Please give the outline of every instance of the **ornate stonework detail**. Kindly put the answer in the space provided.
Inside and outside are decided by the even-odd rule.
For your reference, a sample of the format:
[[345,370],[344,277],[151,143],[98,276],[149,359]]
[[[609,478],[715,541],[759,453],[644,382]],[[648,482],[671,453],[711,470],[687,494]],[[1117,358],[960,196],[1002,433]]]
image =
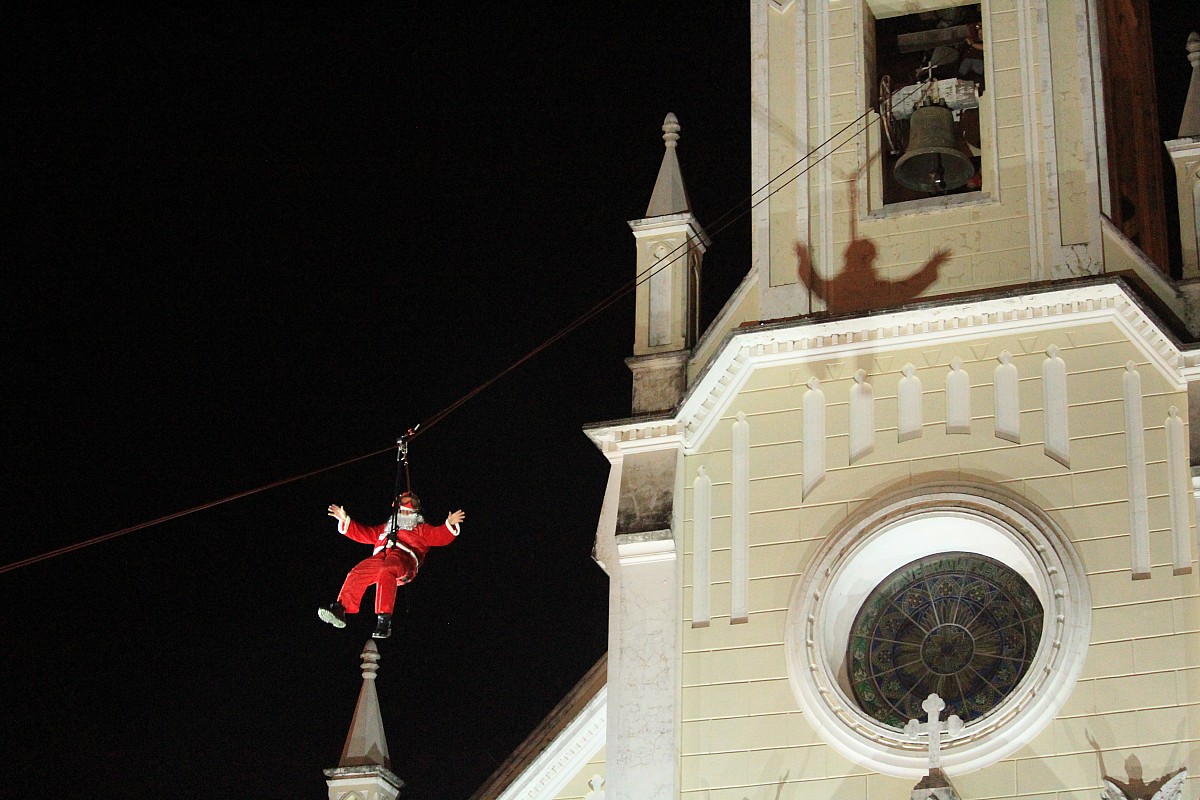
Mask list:
[[1068,420],[1067,372],[1065,362],[1059,355],[1058,346],[1051,344],[1046,351],[1047,356],[1042,366],[1043,409],[1044,413],[1044,453],[1068,468],[1070,467]]
[[962,732],[941,752],[947,769],[967,772],[994,763],[1033,740],[1060,709],[1082,668],[1090,636],[1091,602],[1084,566],[1069,539],[1050,517],[1020,496],[996,486],[933,483],[904,490],[866,506],[820,546],[796,586],[789,603],[785,640],[789,681],[803,711],[825,741],[848,758],[882,773],[918,778],[927,772],[926,754],[895,725],[884,724],[862,710],[848,682],[853,656],[846,651],[856,613],[866,604],[870,588],[887,582],[887,558],[920,559],[963,550],[1013,568],[1029,585],[1044,610],[1037,647],[1023,676],[992,710],[965,723]]
[[1176,406],[1171,406],[1164,424],[1167,450],[1168,486],[1173,549],[1173,574],[1177,575],[1190,573],[1192,556],[1191,548],[1189,510],[1188,504],[1190,469],[1188,457],[1188,446],[1183,421]]
[[967,372],[963,370],[961,358],[955,357],[950,364],[951,370],[947,373],[945,382],[946,400],[946,434],[971,434],[970,378]]
[[945,734],[952,738],[958,735],[962,729],[964,721],[952,713],[944,722],[939,719],[940,714],[946,707],[945,702],[934,692],[922,702],[921,707],[927,714],[927,722],[922,723],[916,718],[910,719],[905,727],[905,732],[910,738],[917,739],[928,737],[929,764],[930,774],[940,770],[941,764],[940,752],[941,746],[941,736]]
[[850,401],[849,462],[852,464],[874,451],[875,420],[874,413],[874,393],[871,384],[866,381],[866,371],[860,369],[854,375],[854,384],[850,390]]
[[740,413],[733,426],[732,435],[731,584],[731,623],[748,621],[749,555],[749,424],[744,413]]
[[998,706],[1023,678],[1034,657],[1041,636],[1044,611],[1032,588],[1015,572],[994,559],[970,552],[939,553],[904,565],[881,582],[862,604],[851,629],[847,662],[853,698],[866,713],[888,726],[899,727],[923,710],[929,713],[929,697],[938,697],[939,711],[949,707],[957,720],[974,721]]
[[1131,567],[1134,579],[1146,579],[1150,577],[1149,524],[1143,414],[1142,409],[1142,387],[1140,375],[1131,361],[1126,364],[1126,370],[1122,377],[1124,404],[1125,432],[1128,484],[1129,521],[1131,541]]
[[994,390],[994,430],[997,438],[1020,444],[1020,422],[1019,377],[1016,365],[1012,363],[1011,354],[1006,350],[1001,352],[998,359],[1000,363],[994,370],[993,384]]
[[695,452],[713,429],[730,402],[757,369],[785,365],[810,370],[829,360],[869,359],[877,372],[887,372],[892,362],[889,352],[926,346],[947,334],[966,344],[976,359],[986,358],[989,344],[977,340],[1001,334],[1030,334],[1062,329],[1065,325],[1110,322],[1116,325],[1138,350],[1148,368],[1152,369],[1174,390],[1183,391],[1189,379],[1200,379],[1200,346],[1185,351],[1149,317],[1120,277],[1089,280],[1082,287],[945,304],[928,303],[918,307],[873,316],[828,320],[801,320],[742,327],[729,334],[731,340],[695,380],[675,416],[593,428],[587,431],[601,449],[631,451],[644,441],[649,448],[662,447],[662,442],[649,442],[656,437],[678,437],[686,452]]
[[914,365],[906,364],[902,369],[903,378],[899,381],[898,390],[898,441],[902,442],[921,437],[923,433],[923,401],[921,380],[916,376]]
[[1192,31],[1186,41],[1185,49],[1192,73],[1187,96],[1178,134],[1179,138],[1188,137],[1200,137],[1200,33]]
[[692,627],[704,627],[710,624],[711,613],[711,478],[708,477],[706,468],[702,466],[698,470],[693,485],[693,540],[694,544],[692,582]]

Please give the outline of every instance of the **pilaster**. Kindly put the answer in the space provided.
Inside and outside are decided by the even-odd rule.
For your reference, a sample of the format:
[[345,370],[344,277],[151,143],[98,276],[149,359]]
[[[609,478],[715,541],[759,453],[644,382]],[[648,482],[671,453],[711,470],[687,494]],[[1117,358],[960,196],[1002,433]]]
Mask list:
[[682,453],[676,436],[662,436],[605,451],[614,464],[596,547],[610,576],[609,674],[606,795],[611,800],[669,800],[678,796],[678,753],[680,648],[678,622],[680,617],[677,498],[682,503],[681,476]]

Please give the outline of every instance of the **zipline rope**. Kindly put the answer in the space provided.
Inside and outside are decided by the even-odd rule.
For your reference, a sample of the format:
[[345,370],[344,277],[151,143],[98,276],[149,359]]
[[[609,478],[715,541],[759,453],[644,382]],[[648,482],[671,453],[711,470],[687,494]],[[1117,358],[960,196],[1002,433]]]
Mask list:
[[[650,268],[640,273],[501,371],[409,431],[406,436],[409,441],[440,422],[470,400],[525,363],[597,316],[629,292],[673,263],[690,242],[685,242],[667,254]],[[5,573],[131,533],[299,481],[392,451],[397,447],[393,445],[331,465],[240,492],[21,560],[0,567],[0,575]],[[878,105],[871,107],[753,192],[747,200],[741,201],[718,217],[709,235],[710,239],[727,229],[773,195],[807,173],[810,169],[852,141],[854,137],[834,147],[779,185],[771,188],[773,184],[878,109]],[[754,199],[757,193],[770,189],[758,200]]]

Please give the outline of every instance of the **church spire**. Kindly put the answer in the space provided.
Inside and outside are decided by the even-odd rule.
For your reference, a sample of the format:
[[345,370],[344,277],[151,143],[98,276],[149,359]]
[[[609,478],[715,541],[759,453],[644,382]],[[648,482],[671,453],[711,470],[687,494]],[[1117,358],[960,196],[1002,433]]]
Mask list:
[[1200,33],[1193,31],[1187,40],[1186,46],[1187,56],[1192,69],[1190,82],[1180,126],[1178,138],[1193,137],[1200,137]]
[[363,681],[355,711],[339,763],[340,767],[374,764],[390,768],[390,760],[375,685],[375,679],[379,661],[381,657],[374,642],[369,639],[361,655]]
[[686,390],[686,366],[692,347],[699,337],[699,301],[701,265],[709,241],[692,213],[676,153],[681,124],[673,113],[668,113],[662,126],[665,151],[645,219],[629,221],[637,244],[634,355],[627,362],[633,374],[633,411],[638,414],[659,412],[674,408]]
[[362,652],[362,685],[348,735],[337,767],[325,770],[330,800],[344,797],[353,791],[366,800],[394,800],[404,784],[390,769],[390,761],[375,682],[380,654],[373,640],[369,639]]
[[668,113],[662,126],[665,149],[664,155],[645,217],[649,218],[691,212],[691,206],[683,181],[676,150],[681,128],[678,119],[674,113]]

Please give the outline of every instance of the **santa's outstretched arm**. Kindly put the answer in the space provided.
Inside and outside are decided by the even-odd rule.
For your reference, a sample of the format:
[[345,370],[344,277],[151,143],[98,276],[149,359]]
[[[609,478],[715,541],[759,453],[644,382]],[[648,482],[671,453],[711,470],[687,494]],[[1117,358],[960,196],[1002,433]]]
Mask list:
[[344,508],[332,503],[327,510],[328,515],[338,520],[338,532],[355,541],[362,543],[375,544],[385,528],[383,524],[375,526],[365,526],[352,520]]

